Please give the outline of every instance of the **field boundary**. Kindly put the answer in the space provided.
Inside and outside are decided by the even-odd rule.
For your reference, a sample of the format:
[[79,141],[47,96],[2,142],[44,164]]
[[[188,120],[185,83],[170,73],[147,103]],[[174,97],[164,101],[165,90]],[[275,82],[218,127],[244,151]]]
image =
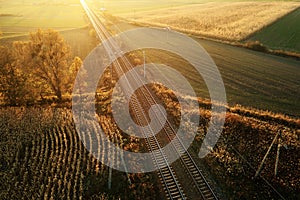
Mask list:
[[257,30],[250,34],[242,40],[239,41],[244,42],[245,42],[255,35],[256,34],[264,29],[269,27],[276,23],[277,22],[281,20],[287,16],[299,10],[300,10],[300,6],[298,7],[293,10],[292,10],[281,17],[268,24],[260,29]]
[[[240,47],[252,50],[278,56],[291,58],[293,59],[300,60],[300,53],[282,50],[273,50],[266,47],[265,46],[266,50],[264,51],[258,50],[249,46],[245,43],[241,41],[227,40],[223,40],[219,39],[216,37],[207,37],[202,35],[190,33],[190,32],[175,28],[173,28],[173,30],[186,34],[189,36],[194,38],[206,40],[216,42],[233,46]],[[141,27],[157,28],[157,27],[161,28],[165,28],[164,26],[160,26],[151,24],[152,23],[138,22],[133,20],[129,20],[121,17],[115,16],[113,16],[117,18],[122,22]],[[300,7],[292,11],[293,12],[298,9],[300,9]]]
[[66,32],[68,31],[72,31],[80,29],[88,28],[89,27],[87,23],[86,25],[79,27],[70,28],[66,29],[57,29],[54,27],[44,28],[34,27],[32,28],[37,28],[31,31],[25,32],[20,32],[20,34],[17,34],[19,32],[14,32],[12,33],[17,33],[14,35],[10,35],[2,37],[0,37],[0,41],[3,40],[7,39],[11,39],[21,37],[27,36],[31,33],[29,32],[33,32],[39,29],[44,30],[52,29],[58,31],[60,33]]

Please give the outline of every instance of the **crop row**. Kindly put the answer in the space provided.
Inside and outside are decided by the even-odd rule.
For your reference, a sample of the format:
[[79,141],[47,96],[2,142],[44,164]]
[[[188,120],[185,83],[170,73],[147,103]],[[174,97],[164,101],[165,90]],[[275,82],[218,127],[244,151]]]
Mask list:
[[[7,145],[14,143],[15,151],[2,155],[1,160],[3,161],[1,173],[4,186],[1,190],[1,195],[8,198],[25,199],[84,199],[84,185],[88,174],[96,172],[96,176],[100,176],[106,173],[107,168],[95,159],[86,149],[75,131],[74,124],[72,120],[70,110],[58,109],[52,109],[41,112],[43,110],[35,109],[30,110],[32,114],[31,119],[23,115],[28,111],[23,111],[19,108],[14,108],[9,115],[10,109],[2,110],[0,130],[4,136],[1,140],[1,145],[9,150],[14,150]],[[43,117],[47,116],[51,119],[51,123],[47,122],[43,125],[41,121],[35,128],[34,120],[40,111]],[[96,128],[90,121],[86,130],[84,139],[91,138],[90,134]],[[92,141],[99,147],[102,147],[102,138],[98,138],[96,142]],[[101,152],[100,155],[104,155],[104,153],[109,153],[113,157],[115,152]],[[17,139],[9,137],[13,135],[18,135]],[[107,150],[107,148],[97,148],[100,150]],[[27,128],[22,125],[27,123]],[[34,123],[28,123],[29,120]],[[27,137],[27,140],[21,141]]]

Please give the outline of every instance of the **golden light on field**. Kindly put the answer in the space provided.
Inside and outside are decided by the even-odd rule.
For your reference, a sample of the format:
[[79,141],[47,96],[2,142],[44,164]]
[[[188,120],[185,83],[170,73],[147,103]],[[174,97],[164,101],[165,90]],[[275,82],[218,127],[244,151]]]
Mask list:
[[130,12],[117,15],[129,20],[141,23],[164,27],[168,26],[176,30],[224,40],[242,40],[254,32],[275,21],[279,18],[292,11],[300,6],[300,2],[210,2],[212,3],[207,3],[174,7],[161,9],[157,9],[152,11]]
[[300,0],[267,1],[263,0],[195,0],[0,0],[0,199],[145,199],[299,199],[300,183],[299,141],[300,120],[299,91],[300,83]]

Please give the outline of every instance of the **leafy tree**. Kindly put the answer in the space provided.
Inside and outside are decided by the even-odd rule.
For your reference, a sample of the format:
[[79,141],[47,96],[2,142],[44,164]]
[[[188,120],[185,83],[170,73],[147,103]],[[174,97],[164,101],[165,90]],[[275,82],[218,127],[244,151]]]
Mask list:
[[68,90],[70,86],[69,69],[71,59],[70,48],[65,42],[62,36],[57,32],[53,30],[42,31],[41,29],[36,32],[30,34],[30,41],[26,44],[26,48],[20,52],[21,57],[23,57],[27,70],[32,77],[36,79],[37,87],[43,90],[46,90],[45,85],[53,92],[58,99],[58,101],[62,101],[62,95]]
[[28,42],[16,41],[14,41],[12,47],[12,54],[15,61],[14,60],[15,65],[21,72],[24,78],[26,78],[26,89],[27,95],[26,99],[27,99],[32,102],[38,99],[38,96],[42,97],[42,93],[46,92],[44,91],[49,91],[49,89],[47,90],[46,84],[41,84],[41,82],[35,78],[33,74],[28,72],[28,68],[27,63],[29,62],[25,59],[28,49],[27,51],[27,46]]
[[81,115],[82,110],[89,109],[85,107],[87,102],[87,95],[84,91],[86,90],[87,84],[86,80],[88,76],[86,70],[82,64],[83,64],[81,59],[79,57],[75,57],[72,64],[70,68],[70,72],[72,80],[72,83],[75,83],[75,79],[77,79],[77,84],[75,85],[72,84],[73,92],[73,98],[75,97],[74,101],[77,106],[77,109],[80,113],[80,117]]
[[[75,57],[72,62],[69,46],[65,42],[62,37],[58,32],[51,30],[44,31],[40,30],[30,34],[30,40],[26,42],[15,41],[11,47],[0,47],[0,85],[0,95],[3,95],[8,104],[15,105],[29,101],[37,100],[39,95],[43,101],[45,96],[55,95],[59,101],[62,101],[62,95],[68,92],[72,92],[73,83],[74,83],[77,72],[82,64],[81,58]],[[85,73],[80,75],[80,79],[84,79]],[[82,83],[81,88],[87,83]]]
[[87,77],[87,73],[85,69],[83,68],[82,68],[80,73],[78,73],[83,63],[81,59],[79,57],[75,57],[73,60],[73,61],[70,68],[70,81],[71,87],[69,88],[73,88],[73,84],[75,83],[75,79],[79,80],[78,81],[77,89],[81,90],[80,91],[81,94],[83,92],[81,92],[87,85],[86,80],[85,80]]
[[8,104],[13,105],[23,104],[25,103],[28,92],[26,84],[26,80],[27,78],[18,65],[18,60],[15,58],[13,50],[9,48],[1,46],[0,49],[0,91],[5,100]]

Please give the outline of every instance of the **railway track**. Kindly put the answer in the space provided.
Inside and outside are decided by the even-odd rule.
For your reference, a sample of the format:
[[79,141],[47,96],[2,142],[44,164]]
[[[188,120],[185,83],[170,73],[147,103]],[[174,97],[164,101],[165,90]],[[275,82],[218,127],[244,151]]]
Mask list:
[[[147,145],[149,152],[152,152],[152,158],[154,162],[158,169],[158,175],[161,182],[163,186],[167,199],[186,199],[186,196],[181,185],[180,184],[172,166],[168,164],[167,156],[165,154],[162,150],[162,146],[157,137],[155,137],[155,133],[150,133],[154,137],[145,137]],[[136,96],[135,100],[130,102],[134,105],[130,106],[134,109],[133,116],[140,124],[145,123],[146,119],[146,112],[142,106],[140,106],[150,102],[145,102],[141,93],[144,92],[139,92]],[[148,135],[149,133],[144,133],[144,135]]]
[[[202,172],[199,168],[197,164],[195,162],[192,156],[189,152],[185,147],[179,138],[177,139],[179,140],[174,140],[173,145],[173,151],[183,155],[179,158],[182,166],[189,177],[191,181],[191,187],[193,187],[196,193],[197,190],[198,192],[202,198],[203,199],[208,199],[210,200],[217,199],[217,197],[213,191],[209,184],[206,180]],[[142,88],[146,90],[146,91],[140,93],[138,96],[142,96],[144,97],[140,99],[143,103],[143,105],[150,103],[154,104],[160,101],[155,99],[155,96],[150,89],[146,86]],[[164,135],[166,136],[168,140],[172,140],[175,136],[177,138],[175,130],[172,127],[169,121],[167,119],[165,126],[163,127],[164,131]],[[158,136],[157,138],[158,142],[160,139]],[[147,99],[147,101],[144,100]]]
[[[151,135],[154,137],[145,137],[149,152],[152,152],[152,159],[157,168],[159,178],[163,186],[167,199],[186,199],[189,197],[185,194],[184,189],[180,183],[172,166],[168,164],[167,156],[165,154],[162,150],[163,143],[162,138],[156,137],[154,132],[150,128],[150,133],[146,133],[142,131],[144,135]],[[180,163],[189,177],[192,185],[189,185],[204,199],[218,199],[191,155],[180,140],[178,140],[172,145],[174,152],[180,154],[184,153],[180,158]],[[142,86],[141,89],[136,92],[130,97],[130,95],[126,96],[126,91],[125,93],[126,99],[130,98],[131,108],[133,109],[132,116],[139,124],[147,124],[148,122],[147,117],[147,112],[144,107],[149,107],[152,105],[156,105],[159,100],[147,86]],[[99,38],[103,40],[109,37],[110,35],[107,31],[99,18],[88,6],[83,0],[81,0],[82,5],[87,15],[94,27]],[[119,61],[114,64],[116,74],[120,77],[128,70],[132,68],[132,65],[126,57],[122,57]],[[177,136],[176,133],[168,120],[167,120],[163,128],[164,137],[170,140]],[[118,46],[112,42],[110,44],[105,46],[105,48],[109,53],[111,55],[118,51]],[[141,81],[138,75],[133,74],[129,79],[135,81],[131,84],[137,84]]]

